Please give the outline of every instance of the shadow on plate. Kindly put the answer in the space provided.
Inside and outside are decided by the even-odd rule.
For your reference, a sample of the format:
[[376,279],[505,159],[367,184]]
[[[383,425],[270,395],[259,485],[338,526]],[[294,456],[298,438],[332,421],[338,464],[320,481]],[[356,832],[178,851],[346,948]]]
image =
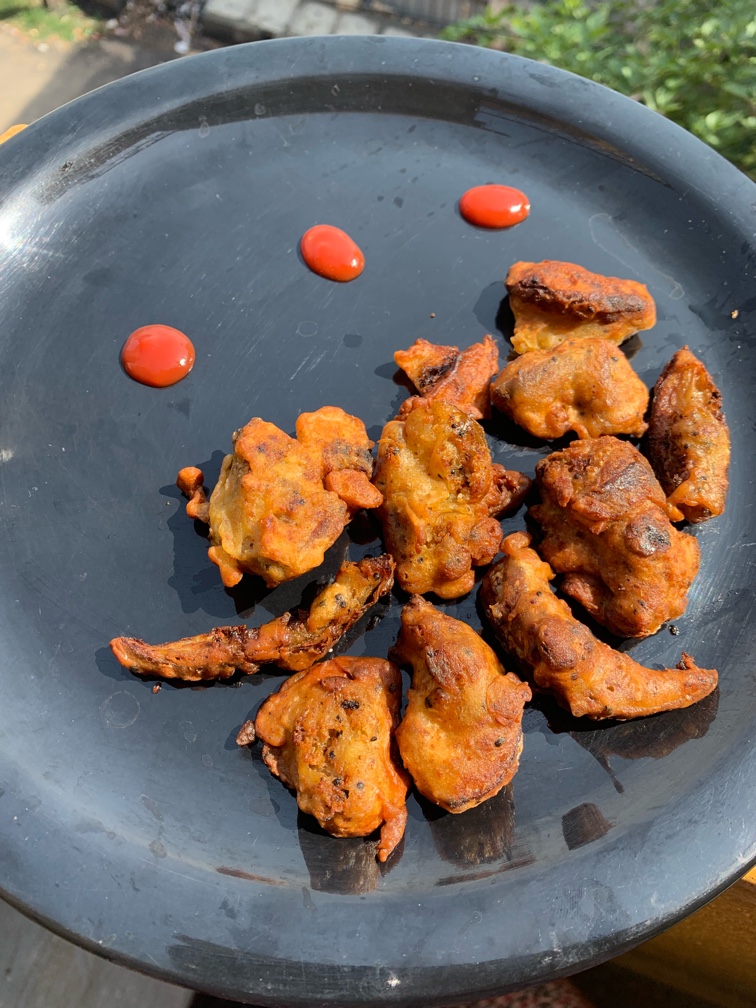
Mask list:
[[577,719],[561,708],[549,696],[537,695],[532,704],[540,709],[547,719],[549,729],[555,733],[566,732],[605,769],[618,793],[625,791],[611,763],[611,757],[632,760],[648,758],[662,759],[689,741],[705,736],[716,717],[720,691],[716,689],[713,693],[691,706],[625,722],[607,721],[598,724],[587,718]]
[[502,338],[509,342],[510,346],[504,348],[507,352],[511,351],[511,340],[514,330],[514,317],[503,280],[489,285],[483,289],[473,308],[474,315],[489,334],[498,333]]

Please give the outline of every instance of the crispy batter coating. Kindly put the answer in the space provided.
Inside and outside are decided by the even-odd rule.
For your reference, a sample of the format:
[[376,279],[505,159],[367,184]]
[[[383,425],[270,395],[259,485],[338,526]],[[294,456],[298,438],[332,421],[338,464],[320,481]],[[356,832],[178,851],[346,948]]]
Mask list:
[[204,478],[202,470],[197,467],[190,466],[180,469],[177,478],[177,485],[181,492],[189,498],[186,507],[186,512],[189,517],[205,523],[209,523],[209,506],[203,486]]
[[559,703],[577,717],[627,719],[689,706],[711,693],[717,684],[717,671],[697,668],[692,658],[684,653],[678,668],[657,670],[644,667],[595,638],[588,628],[574,618],[567,604],[552,593],[548,583],[554,576],[552,569],[529,547],[530,535],[520,532],[508,536],[502,543],[503,558],[488,571],[481,587],[481,598],[488,616],[503,646],[517,657],[531,671],[536,685],[553,693]]
[[325,406],[313,413],[301,414],[296,423],[296,438],[290,437],[274,425],[255,417],[234,436],[234,453],[225,457],[219,478],[206,508],[202,487],[202,472],[192,466],[181,470],[177,485],[190,497],[187,514],[209,522],[209,558],[219,566],[224,586],[236,585],[245,573],[259,574],[271,588],[317,567],[354,513],[361,508],[376,508],[382,499],[370,482],[373,466],[370,441],[362,421],[335,407]]
[[643,435],[647,426],[643,419],[649,400],[648,389],[634,371],[623,353],[607,340],[592,337],[569,339],[550,350],[532,350],[512,360],[491,384],[491,398],[495,407],[534,436],[547,439],[557,439],[572,429],[580,438],[597,437],[607,434]]
[[672,520],[687,520],[692,523],[699,523],[723,513],[728,485],[728,469],[730,457],[730,434],[722,408],[721,395],[705,366],[686,346],[676,353],[662,373],[655,387],[648,434],[649,454],[653,468],[668,498]]
[[243,625],[215,628],[208,633],[154,646],[136,638],[119,637],[109,643],[119,663],[137,674],[158,675],[165,678],[192,681],[228,678],[238,671],[250,674],[257,672],[262,664],[273,663],[285,669],[297,671],[305,669],[324,656],[379,598],[392,589],[395,564],[391,556],[383,555],[375,559],[366,558],[357,563],[345,562],[339,570],[333,582],[319,592],[308,611],[288,612],[258,628],[250,629]]
[[397,560],[397,580],[403,589],[415,595],[433,591],[446,600],[469,593],[474,583],[473,567],[490,563],[498,549],[501,528],[494,516],[518,507],[532,482],[527,477],[494,464],[481,425],[455,407],[440,400],[428,402],[416,396],[404,420],[392,420],[384,428],[379,444],[375,483],[385,500],[379,511],[387,549]]
[[523,705],[531,698],[531,691],[515,674],[506,672],[492,650],[470,626],[438,611],[433,605],[416,595],[402,609],[402,627],[393,656],[399,663],[412,665],[413,677],[406,710],[396,735],[402,760],[420,792],[431,801],[452,813],[460,813],[475,807],[499,792],[516,774],[523,743],[522,730]]
[[[453,405],[475,419],[489,418],[491,414],[488,390],[489,381],[499,369],[499,354],[495,341],[488,333],[481,342],[473,344],[462,352],[455,346],[435,345],[423,339],[419,339],[408,349],[395,352],[394,361],[408,376],[422,397],[429,400],[440,399]],[[398,416],[403,416],[404,405]]]
[[[379,658],[338,657],[293,675],[263,703],[255,718],[254,733],[264,742],[263,759],[270,770],[297,793],[297,804],[302,811],[314,815],[324,830],[337,837],[365,837],[380,827],[379,860],[385,862],[403,836],[407,815],[405,800],[409,782],[394,757],[393,732],[398,724],[401,694],[401,674],[395,665]],[[250,734],[242,728],[240,744],[246,744]]]
[[572,263],[547,260],[539,263],[517,262],[510,269],[505,280],[515,321],[513,347],[519,353],[539,349],[550,349],[571,337],[600,337],[618,345],[634,333],[651,328],[656,322],[655,304],[645,285],[634,281],[599,275]]
[[597,621],[621,637],[644,637],[656,632],[665,621],[678,617],[686,610],[688,590],[699,567],[699,546],[694,538],[673,528],[668,518],[666,498],[648,462],[634,446],[610,436],[574,442],[537,463],[536,476],[543,503],[530,509],[533,516],[544,528],[545,536],[539,548],[544,557],[558,573],[566,574],[560,588],[581,603]]

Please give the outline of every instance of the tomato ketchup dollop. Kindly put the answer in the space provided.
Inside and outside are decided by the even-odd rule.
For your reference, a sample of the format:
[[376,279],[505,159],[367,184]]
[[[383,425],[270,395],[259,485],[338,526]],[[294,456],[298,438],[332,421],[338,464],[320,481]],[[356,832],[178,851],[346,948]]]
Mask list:
[[464,193],[459,202],[460,213],[470,223],[476,226],[495,229],[509,227],[522,222],[529,214],[530,204],[526,195],[516,188],[495,184],[472,187]]
[[316,225],[305,232],[301,239],[300,248],[303,259],[309,268],[318,275],[334,281],[345,282],[353,280],[363,272],[365,264],[364,255],[358,246],[348,234],[335,226],[327,225]]
[[166,387],[176,383],[188,375],[195,362],[195,350],[193,344],[185,334],[169,326],[156,324],[144,326],[134,331],[125,342],[121,354],[121,361],[125,371],[133,379],[143,384],[154,387]]

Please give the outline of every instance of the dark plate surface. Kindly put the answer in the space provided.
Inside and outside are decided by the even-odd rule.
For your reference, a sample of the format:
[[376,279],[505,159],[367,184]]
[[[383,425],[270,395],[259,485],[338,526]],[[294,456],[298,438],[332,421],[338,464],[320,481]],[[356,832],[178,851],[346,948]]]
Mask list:
[[[754,368],[753,185],[714,153],[664,119],[600,87],[541,65],[477,49],[423,41],[333,38],[272,42],[223,50],[151,70],[87,96],[40,121],[0,149],[0,638],[3,700],[0,706],[0,833],[3,889],[10,900],[87,948],[177,982],[263,1005],[421,1005],[481,996],[586,967],[627,948],[699,906],[745,871],[754,855],[753,547],[756,542],[752,451]],[[330,839],[297,813],[294,799],[251,753],[233,745],[236,729],[282,679],[265,673],[234,686],[153,689],[118,666],[106,645],[118,633],[164,641],[244,619],[255,625],[297,603],[310,577],[267,594],[252,580],[226,593],[172,481],[181,465],[200,464],[212,485],[233,430],[258,414],[291,432],[298,412],[334,403],[363,418],[374,438],[407,391],[394,380],[393,352],[419,337],[466,346],[491,330],[508,353],[502,279],[513,260],[558,258],[648,284],[660,316],[632,361],[650,384],[677,347],[688,342],[720,382],[733,435],[734,461],[727,514],[695,530],[703,564],[677,637],[666,630],[633,646],[633,656],[648,664],[674,664],[683,649],[722,674],[718,694],[691,710],[599,729],[556,716],[545,702],[527,709],[522,767],[509,792],[459,818],[411,802],[406,840],[387,866],[377,869],[372,842]],[[153,321],[189,332],[199,357],[189,379],[165,391],[139,386],[120,371],[118,353],[128,332]],[[296,251],[301,232],[318,221],[341,225],[363,246],[368,266],[358,281],[339,286],[308,273]],[[467,186],[507,181],[528,191],[532,217],[509,232],[480,232],[460,220],[455,203]],[[385,656],[398,628],[396,598],[377,625],[350,640],[349,653]],[[549,447],[503,442],[489,425],[494,457],[529,472]],[[380,547],[343,536],[328,566]],[[479,627],[474,595],[446,609]]]

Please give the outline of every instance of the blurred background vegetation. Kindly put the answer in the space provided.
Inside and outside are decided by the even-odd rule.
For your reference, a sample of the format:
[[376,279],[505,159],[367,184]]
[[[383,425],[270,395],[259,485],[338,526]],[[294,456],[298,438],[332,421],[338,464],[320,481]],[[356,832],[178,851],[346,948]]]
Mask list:
[[484,14],[450,26],[441,33],[442,38],[496,48],[556,66],[591,79],[630,96],[686,128],[756,180],[756,0],[622,0],[545,0],[526,6],[491,4]]
[[48,0],[47,5],[41,0],[0,0],[0,22],[5,22],[17,28],[31,39],[37,42],[53,39],[59,39],[70,42],[78,42],[83,41],[95,35],[102,29],[103,18],[86,3],[75,4],[69,0]]

